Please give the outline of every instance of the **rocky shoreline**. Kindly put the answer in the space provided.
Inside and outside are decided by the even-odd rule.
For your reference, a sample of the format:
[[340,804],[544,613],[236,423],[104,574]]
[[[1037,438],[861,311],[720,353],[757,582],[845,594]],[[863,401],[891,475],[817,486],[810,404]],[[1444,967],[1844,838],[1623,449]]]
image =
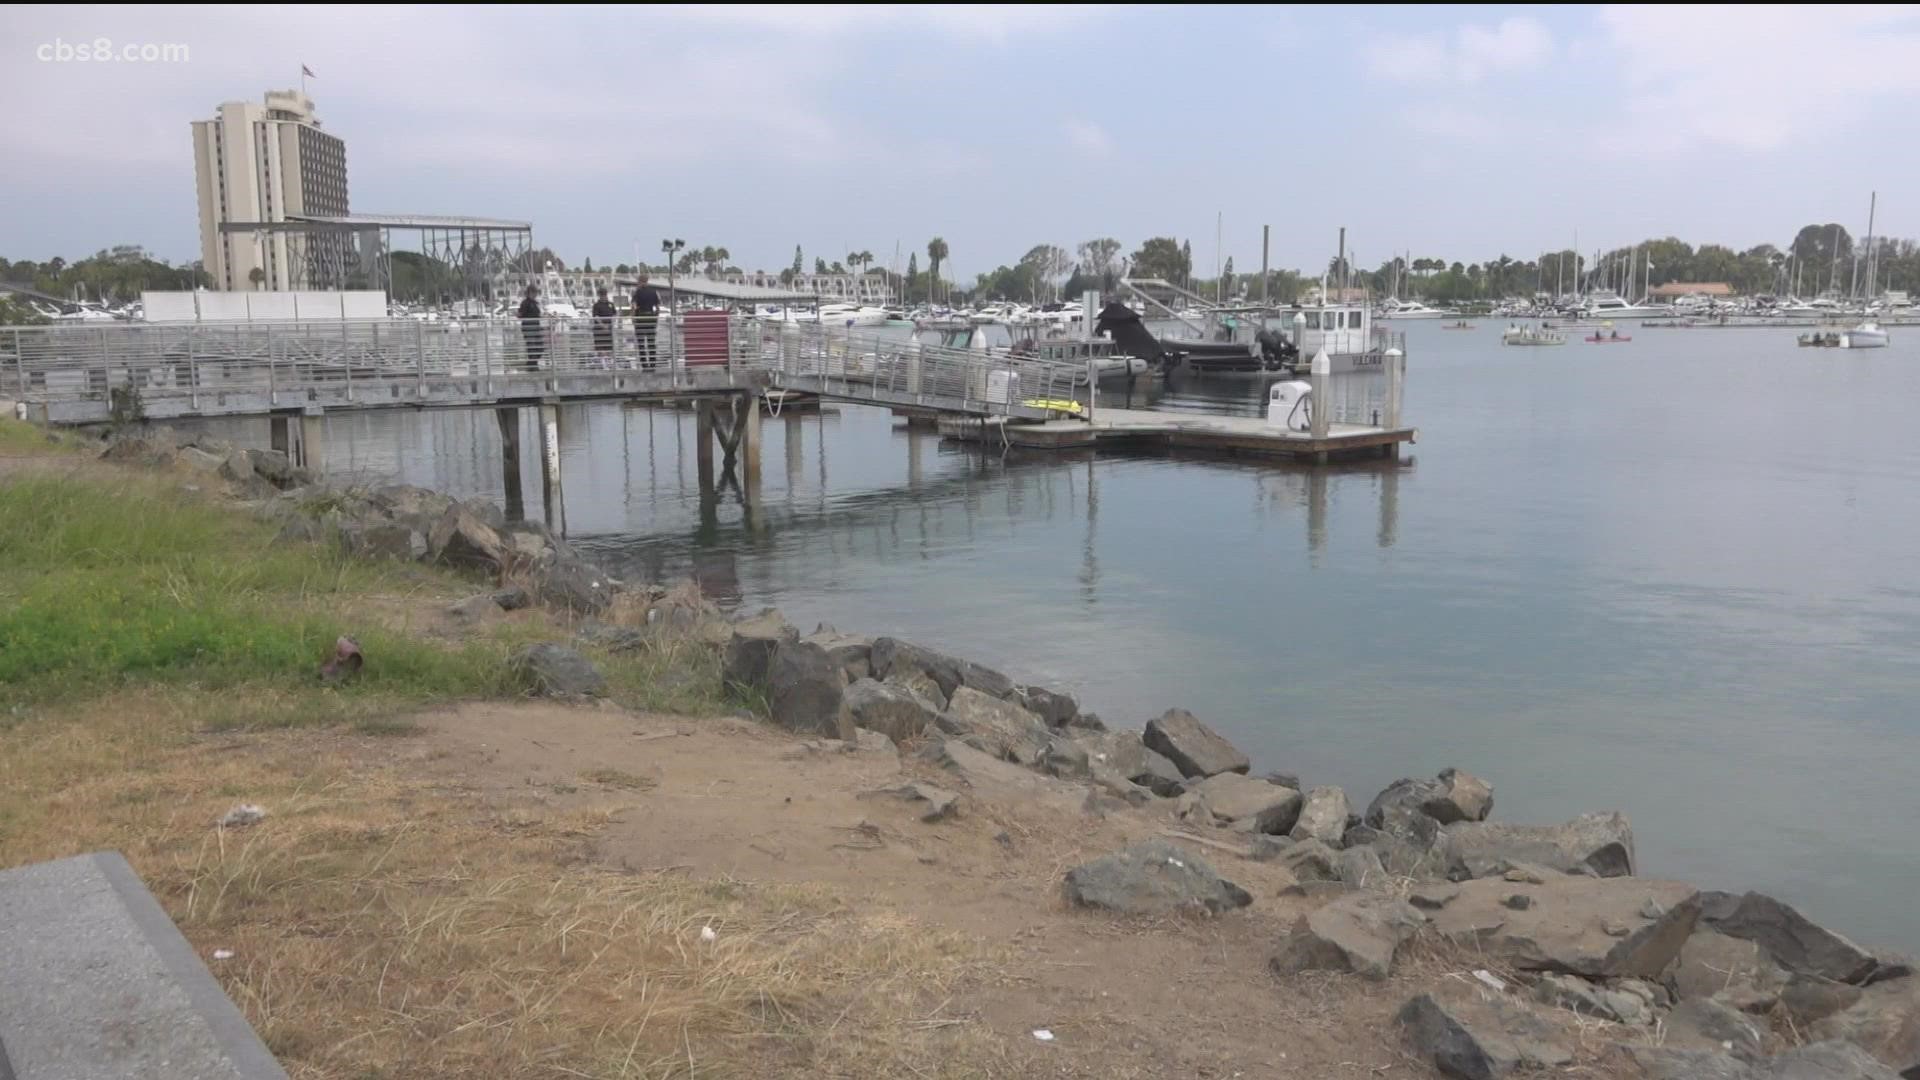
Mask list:
[[[1556,825],[1493,822],[1494,785],[1456,768],[1394,782],[1361,807],[1342,790],[1276,772],[1257,776],[1249,758],[1192,713],[1171,708],[1137,730],[1111,730],[1067,693],[1022,683],[983,665],[891,637],[863,637],[823,625],[805,635],[774,610],[730,619],[689,587],[631,586],[613,579],[537,522],[509,522],[497,507],[403,485],[348,490],[320,484],[277,454],[150,431],[109,445],[105,457],[153,465],[177,464],[221,482],[290,540],[337,543],[356,556],[442,563],[494,578],[498,590],[458,604],[502,609],[541,603],[570,620],[580,641],[618,653],[666,632],[704,642],[720,653],[726,682],[745,699],[763,703],[771,723],[807,737],[890,746],[926,779],[900,789],[935,822],[954,812],[957,787],[978,798],[1027,787],[1074,800],[1086,814],[1134,813],[1160,825],[1161,836],[1066,871],[1060,886],[1068,904],[1130,916],[1196,915],[1227,918],[1258,899],[1214,869],[1209,855],[1280,864],[1295,880],[1285,893],[1309,907],[1275,946],[1269,963],[1277,979],[1325,971],[1384,981],[1413,941],[1427,941],[1473,961],[1460,989],[1414,995],[1396,1014],[1407,1047],[1445,1075],[1475,1079],[1563,1067],[1598,1037],[1618,1075],[1674,1080],[1920,1079],[1920,978],[1906,959],[1872,953],[1763,893],[1732,894],[1637,876],[1631,825],[1621,813],[1590,813]],[[535,693],[591,697],[602,679],[584,654],[549,643],[525,648],[513,659]],[[603,621],[623,595],[638,598],[637,626]]]

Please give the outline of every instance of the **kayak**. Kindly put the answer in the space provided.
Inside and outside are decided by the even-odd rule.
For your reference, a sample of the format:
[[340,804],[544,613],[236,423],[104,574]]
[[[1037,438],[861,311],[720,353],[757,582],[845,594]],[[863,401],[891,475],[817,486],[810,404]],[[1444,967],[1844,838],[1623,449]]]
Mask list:
[[1075,417],[1082,416],[1085,407],[1077,401],[1060,399],[1029,399],[1023,401],[1022,405],[1029,408],[1045,410],[1051,412],[1060,413]]
[[1628,336],[1604,337],[1596,335],[1584,338],[1585,342],[1602,344],[1609,343],[1622,343],[1629,342],[1633,339]]

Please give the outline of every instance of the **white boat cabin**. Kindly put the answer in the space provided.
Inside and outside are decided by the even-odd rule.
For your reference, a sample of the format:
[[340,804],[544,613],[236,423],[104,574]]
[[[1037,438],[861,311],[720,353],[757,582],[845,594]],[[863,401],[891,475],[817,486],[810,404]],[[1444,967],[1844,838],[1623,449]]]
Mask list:
[[1371,322],[1367,307],[1359,304],[1326,304],[1282,313],[1276,323],[1295,343],[1303,360],[1309,359],[1323,348],[1330,355],[1367,353],[1371,347]]

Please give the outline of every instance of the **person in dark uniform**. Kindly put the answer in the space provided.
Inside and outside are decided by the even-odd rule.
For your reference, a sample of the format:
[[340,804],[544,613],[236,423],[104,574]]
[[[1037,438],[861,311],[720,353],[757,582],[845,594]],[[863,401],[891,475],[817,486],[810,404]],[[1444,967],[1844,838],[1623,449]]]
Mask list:
[[632,296],[632,314],[640,365],[647,370],[652,370],[656,363],[656,335],[660,302],[659,294],[649,283],[649,276],[643,271],[638,278],[638,284]]
[[601,367],[606,368],[611,366],[613,350],[614,327],[617,316],[616,308],[609,298],[608,290],[603,287],[597,290],[597,298],[592,308],[594,344],[596,357]]
[[539,291],[536,285],[528,285],[517,313],[521,326],[525,348],[527,370],[537,370],[544,355],[545,345],[542,308],[537,298]]

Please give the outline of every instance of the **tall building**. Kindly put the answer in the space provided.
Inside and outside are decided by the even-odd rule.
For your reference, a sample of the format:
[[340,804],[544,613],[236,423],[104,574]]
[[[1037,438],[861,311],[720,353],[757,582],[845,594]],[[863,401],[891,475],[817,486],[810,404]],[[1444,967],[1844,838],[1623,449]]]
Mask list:
[[267,91],[263,104],[237,101],[220,104],[213,119],[192,122],[203,266],[218,290],[291,289],[317,277],[308,267],[341,255],[321,248],[352,243],[345,235],[304,236],[279,232],[229,233],[220,231],[222,222],[279,222],[294,217],[347,215],[349,208],[344,141],[323,131],[310,98],[298,91]]

